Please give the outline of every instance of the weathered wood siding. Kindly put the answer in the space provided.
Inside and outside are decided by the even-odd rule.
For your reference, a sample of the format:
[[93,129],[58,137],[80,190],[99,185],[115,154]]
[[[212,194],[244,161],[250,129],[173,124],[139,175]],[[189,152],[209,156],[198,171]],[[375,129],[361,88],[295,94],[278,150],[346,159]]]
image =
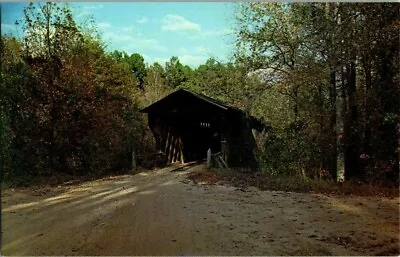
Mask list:
[[229,167],[246,166],[255,167],[256,163],[253,151],[256,146],[255,142],[251,129],[257,124],[251,116],[247,117],[245,113],[241,111],[216,102],[211,99],[196,95],[186,90],[180,91],[179,90],[164,98],[143,110],[149,114],[149,126],[153,133],[156,140],[156,145],[157,151],[162,152],[165,156],[167,163],[182,162],[187,162],[206,159],[207,150],[211,149],[213,153],[222,152],[223,159]]

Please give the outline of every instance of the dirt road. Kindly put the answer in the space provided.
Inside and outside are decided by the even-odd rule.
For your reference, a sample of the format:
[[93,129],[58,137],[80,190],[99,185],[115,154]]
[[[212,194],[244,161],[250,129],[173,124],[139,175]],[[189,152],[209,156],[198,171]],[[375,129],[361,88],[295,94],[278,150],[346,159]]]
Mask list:
[[394,199],[365,197],[336,197],[308,194],[262,191],[252,188],[246,190],[226,186],[194,185],[186,180],[186,174],[192,170],[205,168],[197,166],[186,171],[176,172],[169,172],[170,168],[131,176],[121,176],[104,180],[99,180],[69,187],[44,188],[39,191],[26,190],[4,191],[2,197],[3,255],[379,255],[399,255],[399,198]]

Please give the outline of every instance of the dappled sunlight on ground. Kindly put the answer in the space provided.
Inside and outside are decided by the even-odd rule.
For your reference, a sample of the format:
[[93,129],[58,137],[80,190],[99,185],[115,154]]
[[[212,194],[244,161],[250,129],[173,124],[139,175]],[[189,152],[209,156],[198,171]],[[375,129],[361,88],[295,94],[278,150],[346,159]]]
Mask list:
[[[170,182],[162,183],[163,173],[168,172],[164,170],[153,173],[147,173],[144,177],[141,173],[135,176],[122,176],[119,179],[115,177],[111,179],[92,181],[76,186],[70,187],[55,195],[47,196],[46,194],[37,196],[30,194],[29,190],[23,190],[16,201],[13,201],[12,192],[8,192],[3,198],[3,207],[2,212],[4,237],[2,250],[7,253],[9,251],[16,254],[23,254],[31,252],[26,252],[27,248],[21,246],[29,243],[34,243],[43,238],[44,234],[50,233],[52,226],[56,224],[61,231],[63,227],[70,227],[71,225],[77,228],[81,226],[88,227],[104,226],[106,222],[101,222],[100,217],[104,218],[113,216],[120,208],[126,205],[133,207],[135,203],[140,195],[150,195],[156,193],[158,185],[167,186],[174,184]],[[15,231],[15,226],[19,226],[19,231]],[[41,255],[43,253],[34,251],[36,254]],[[140,179],[146,178],[146,183]],[[155,176],[155,180],[150,179]],[[61,219],[65,217],[68,219]]]
[[156,192],[155,190],[145,190],[147,191],[142,191],[137,194],[141,195],[147,195],[152,194]]
[[324,197],[324,198],[333,208],[349,212],[355,214],[359,214],[363,211],[361,207],[360,209],[360,206],[356,206],[356,205],[343,202],[343,200],[337,199],[335,199],[331,197]]
[[278,191],[260,191],[253,187],[243,188],[221,185],[194,184],[185,178],[189,171],[205,169],[203,164],[183,171],[170,172],[174,167],[133,175],[102,179],[68,187],[43,189],[43,193],[36,195],[28,190],[18,191],[6,191],[2,199],[3,243],[2,251],[6,255],[183,255],[189,253],[193,255],[374,255],[382,254],[387,255],[398,253],[398,217],[399,198],[357,197],[343,197],[315,194],[307,194]]

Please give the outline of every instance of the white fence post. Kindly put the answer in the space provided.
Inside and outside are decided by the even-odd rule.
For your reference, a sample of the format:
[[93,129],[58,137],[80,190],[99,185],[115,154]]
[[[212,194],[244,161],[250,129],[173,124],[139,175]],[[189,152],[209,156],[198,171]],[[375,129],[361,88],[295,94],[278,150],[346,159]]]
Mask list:
[[211,166],[211,157],[212,157],[211,153],[211,149],[209,148],[207,151],[207,168],[210,168]]

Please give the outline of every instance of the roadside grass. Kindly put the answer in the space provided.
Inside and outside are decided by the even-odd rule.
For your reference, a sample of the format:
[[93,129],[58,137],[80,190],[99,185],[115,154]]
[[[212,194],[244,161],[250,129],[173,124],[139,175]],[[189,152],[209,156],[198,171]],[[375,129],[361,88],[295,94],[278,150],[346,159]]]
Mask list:
[[298,176],[274,176],[264,173],[259,172],[251,173],[245,173],[240,171],[228,170],[224,171],[214,170],[206,170],[202,171],[194,171],[188,175],[188,179],[192,180],[195,183],[218,184],[226,184],[238,187],[246,187],[253,186],[264,191],[282,191],[308,193],[317,193],[329,195],[337,195],[372,196],[387,197],[392,198],[399,197],[399,188],[395,187],[390,187],[364,183],[360,183],[352,181],[337,182],[332,180],[314,179]]

